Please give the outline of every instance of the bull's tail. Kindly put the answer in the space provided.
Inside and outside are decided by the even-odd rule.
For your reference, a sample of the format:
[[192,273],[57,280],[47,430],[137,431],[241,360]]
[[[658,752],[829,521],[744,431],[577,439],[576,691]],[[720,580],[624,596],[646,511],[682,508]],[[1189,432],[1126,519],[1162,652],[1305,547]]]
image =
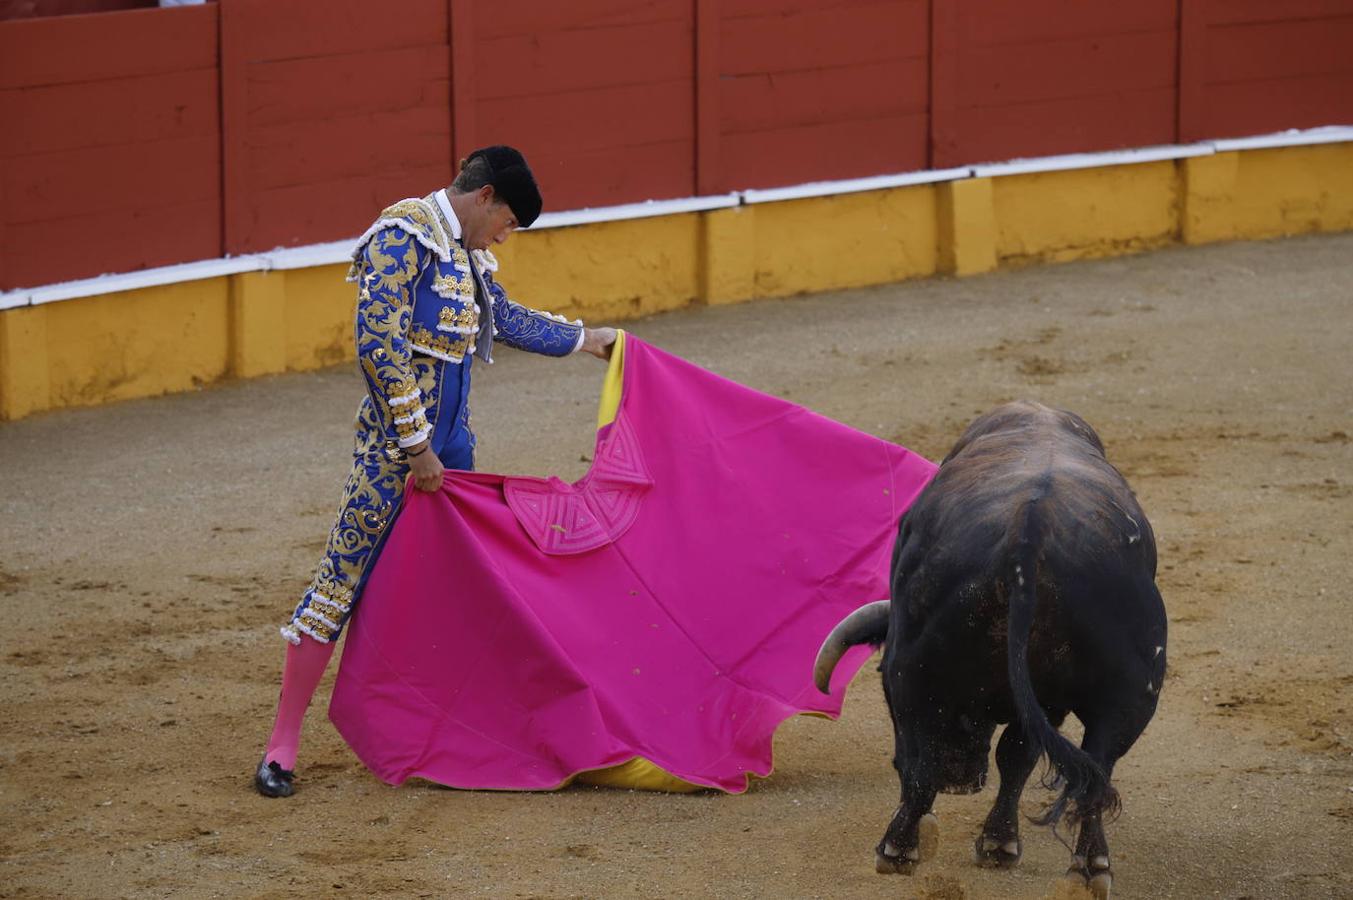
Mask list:
[[1055,826],[1064,814],[1073,826],[1083,817],[1098,810],[1117,808],[1117,795],[1102,767],[1091,757],[1064,737],[1049,721],[1033,689],[1028,662],[1028,652],[1037,602],[1037,561],[1041,540],[1041,528],[1037,500],[1025,505],[1018,527],[1009,597],[1007,665],[1009,680],[1018,716],[1027,738],[1047,756],[1056,777],[1044,780],[1049,787],[1061,786],[1060,795],[1034,820],[1035,824]]
[[881,644],[886,639],[889,619],[890,600],[881,600],[860,607],[840,622],[827,637],[818,653],[814,669],[814,681],[819,691],[825,694],[830,692],[830,678],[840,659],[850,647],[861,644]]

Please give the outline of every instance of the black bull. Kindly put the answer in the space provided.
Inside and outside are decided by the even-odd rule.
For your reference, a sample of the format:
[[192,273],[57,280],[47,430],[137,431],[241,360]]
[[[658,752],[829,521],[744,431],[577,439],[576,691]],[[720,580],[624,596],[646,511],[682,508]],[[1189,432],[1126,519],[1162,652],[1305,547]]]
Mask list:
[[[1110,780],[1115,762],[1129,750],[1153,716],[1166,667],[1166,616],[1155,582],[1156,550],[1152,531],[1122,475],[1106,459],[1100,438],[1078,415],[1022,401],[1001,407],[973,422],[947,456],[933,481],[902,518],[892,560],[891,599],[864,607],[838,625],[822,646],[814,676],[823,691],[841,654],[852,644],[886,643],[880,671],[897,741],[894,763],[901,781],[901,802],[876,851],[878,871],[909,873],[933,851],[936,829],[932,808],[937,792],[977,792],[985,781],[990,742],[997,724],[1008,723],[996,748],[1001,788],[975,845],[979,864],[1012,866],[1020,856],[1017,801],[1040,756],[1047,754],[1061,792],[1036,823],[1055,824],[1063,815],[1079,829],[1070,873],[1106,897],[1113,879],[1102,819],[1119,808]],[[1057,731],[1069,711],[1085,725],[1080,749]]]

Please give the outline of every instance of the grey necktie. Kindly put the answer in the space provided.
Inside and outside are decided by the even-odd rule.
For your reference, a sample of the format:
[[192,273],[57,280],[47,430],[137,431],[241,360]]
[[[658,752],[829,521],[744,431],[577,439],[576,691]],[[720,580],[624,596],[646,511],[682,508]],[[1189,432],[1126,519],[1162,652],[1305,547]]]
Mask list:
[[479,310],[479,333],[476,338],[476,346],[475,355],[490,364],[494,330],[493,309],[492,297],[474,260],[473,252],[465,247],[476,285],[475,300]]

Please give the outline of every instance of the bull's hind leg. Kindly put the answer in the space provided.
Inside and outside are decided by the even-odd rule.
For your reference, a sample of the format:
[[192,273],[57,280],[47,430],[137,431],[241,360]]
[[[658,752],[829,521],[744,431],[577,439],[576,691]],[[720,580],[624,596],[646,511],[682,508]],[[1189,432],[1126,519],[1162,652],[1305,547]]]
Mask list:
[[1102,821],[1102,812],[1096,811],[1085,816],[1080,822],[1078,838],[1071,865],[1066,875],[1073,880],[1086,885],[1097,900],[1109,900],[1113,878],[1107,843]]
[[[1023,789],[1039,758],[1041,752],[1027,738],[1019,722],[1015,721],[1006,727],[997,745],[996,760],[1000,775],[999,792],[975,845],[975,857],[978,865],[1007,868],[1015,865],[1020,859],[1022,848],[1019,838],[1019,802]],[[1050,716],[1055,728],[1060,725],[1063,715]]]
[[[1118,795],[1111,788],[1108,796],[1100,798],[1082,810],[1076,844],[1068,877],[1085,884],[1098,900],[1107,900],[1110,895],[1113,879],[1109,850],[1103,824],[1105,811],[1112,816],[1118,809]],[[1101,718],[1092,718],[1087,723],[1081,748],[1102,767],[1107,779],[1111,779],[1116,761],[1124,755],[1143,731],[1155,708],[1153,703],[1148,709],[1135,711],[1138,715],[1124,715],[1120,708]]]

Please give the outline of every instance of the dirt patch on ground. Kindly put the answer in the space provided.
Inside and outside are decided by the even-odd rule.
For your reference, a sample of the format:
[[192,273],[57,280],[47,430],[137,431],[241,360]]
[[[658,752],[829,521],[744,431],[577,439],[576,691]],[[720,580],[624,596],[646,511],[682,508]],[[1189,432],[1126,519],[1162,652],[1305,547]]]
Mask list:
[[[552,794],[502,794],[380,784],[357,763],[321,714],[332,671],[307,728],[296,798],[270,802],[252,794],[249,778],[270,724],[283,647],[275,632],[311,575],[341,486],[360,381],[348,366],[0,425],[0,684],[0,896],[451,896],[1070,897],[1058,882],[1069,854],[1051,833],[1026,825],[1024,860],[1010,873],[981,870],[971,862],[972,842],[994,794],[939,798],[940,854],[912,879],[874,874],[872,852],[897,800],[889,728],[876,672],[861,671],[840,721],[791,720],[777,736],[777,772],[743,796],[666,796],[579,787]],[[1353,895],[1353,618],[1350,614],[1353,389],[1347,360],[1353,325],[1353,235],[1216,247],[694,311],[632,323],[635,334],[703,365],[939,459],[971,417],[1004,400],[1031,396],[1084,414],[1133,484],[1159,536],[1162,587],[1170,617],[1170,669],[1157,718],[1115,773],[1125,812],[1109,829],[1119,897],[1328,897]],[[601,368],[591,358],[549,361],[508,353],[477,377],[474,404],[484,470],[577,476],[586,469]],[[1031,785],[1025,807],[1035,811],[1049,795]]]

